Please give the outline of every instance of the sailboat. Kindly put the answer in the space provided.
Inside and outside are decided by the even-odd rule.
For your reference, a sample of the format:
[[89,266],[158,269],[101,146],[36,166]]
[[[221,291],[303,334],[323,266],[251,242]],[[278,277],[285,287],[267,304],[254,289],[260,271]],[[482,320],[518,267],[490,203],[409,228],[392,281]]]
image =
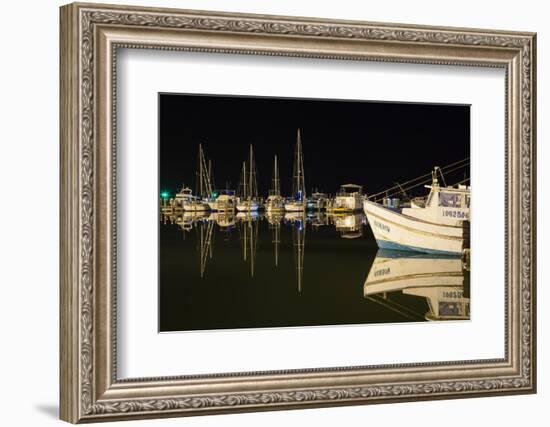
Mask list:
[[292,199],[285,204],[285,210],[289,212],[304,212],[306,208],[306,194],[304,173],[303,158],[300,129],[298,128],[293,170],[293,184],[292,191],[293,189]]
[[237,204],[237,210],[243,212],[257,211],[259,207],[257,187],[256,169],[254,159],[253,148],[251,143],[249,152],[248,171],[246,162],[243,162],[242,175],[241,181],[242,191],[241,197]]
[[273,172],[272,187],[269,193],[266,203],[266,209],[267,213],[284,212],[284,201],[281,195],[280,188],[279,170],[278,169],[277,157],[275,154],[274,159],[274,165]]
[[205,211],[209,210],[209,205],[205,200],[209,197],[211,190],[210,174],[207,167],[203,149],[201,144],[199,144],[198,160],[198,164],[196,173],[197,177],[196,182],[196,196],[192,196],[188,188],[184,188],[181,193],[181,195],[184,199],[183,208],[186,211]]

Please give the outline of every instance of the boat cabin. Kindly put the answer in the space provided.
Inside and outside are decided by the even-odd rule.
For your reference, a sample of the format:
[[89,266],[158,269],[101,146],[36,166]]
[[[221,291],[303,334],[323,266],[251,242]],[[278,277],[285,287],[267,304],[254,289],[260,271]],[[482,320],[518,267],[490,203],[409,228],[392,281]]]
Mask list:
[[361,195],[362,193],[362,186],[360,185],[353,184],[349,183],[351,184],[345,184],[341,185],[339,192],[338,191],[337,196],[344,196],[342,197],[351,196],[357,194]]
[[470,186],[462,185],[440,187],[436,179],[431,184],[424,187],[430,189],[430,193],[424,201],[418,199],[413,199],[409,208],[403,208],[401,213],[426,221],[430,221],[436,223],[451,225],[459,225],[464,221],[469,221],[470,217]]

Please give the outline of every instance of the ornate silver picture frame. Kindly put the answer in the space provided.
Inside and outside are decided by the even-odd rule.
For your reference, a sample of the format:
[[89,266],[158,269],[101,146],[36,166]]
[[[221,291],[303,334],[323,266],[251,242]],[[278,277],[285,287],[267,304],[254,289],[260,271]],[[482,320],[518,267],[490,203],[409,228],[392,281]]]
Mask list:
[[[60,418],[71,423],[284,409],[530,393],[536,392],[536,185],[535,159],[536,115],[536,36],[532,33],[344,21],[76,3],[61,7],[60,72],[61,197],[60,212]],[[364,61],[502,68],[506,76],[502,95],[505,99],[505,218],[505,275],[504,358],[494,359],[302,369],[165,377],[121,379],[117,376],[117,343],[116,124],[116,61],[119,48],[182,51]]]

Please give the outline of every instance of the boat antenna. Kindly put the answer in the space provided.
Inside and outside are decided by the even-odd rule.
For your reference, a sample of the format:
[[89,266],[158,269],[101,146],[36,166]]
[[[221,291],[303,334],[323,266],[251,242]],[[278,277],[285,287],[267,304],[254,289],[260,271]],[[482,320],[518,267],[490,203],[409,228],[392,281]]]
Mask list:
[[437,186],[439,185],[437,175],[437,170],[440,168],[436,166],[432,172],[432,184],[433,186]]
[[436,172],[439,172],[439,174],[441,177],[443,184],[446,188],[447,185],[446,184],[445,178],[442,171],[440,167],[436,166],[435,169]]

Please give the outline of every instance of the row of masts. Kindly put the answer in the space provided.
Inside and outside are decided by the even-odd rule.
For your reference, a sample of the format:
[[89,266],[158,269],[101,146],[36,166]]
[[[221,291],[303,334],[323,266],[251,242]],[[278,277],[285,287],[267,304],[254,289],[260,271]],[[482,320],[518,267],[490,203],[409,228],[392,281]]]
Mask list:
[[[242,163],[240,182],[237,194],[231,190],[216,191],[213,178],[212,162],[207,160],[202,144],[199,145],[194,194],[189,188],[183,188],[176,197],[176,201],[182,203],[183,210],[198,211],[210,210],[215,211],[225,210],[254,211],[264,208],[271,212],[288,210],[292,211],[305,210],[306,191],[305,185],[303,155],[300,130],[298,128],[294,159],[293,172],[292,197],[284,200],[281,194],[280,176],[277,155],[274,156],[272,182],[266,202],[259,197],[256,162],[252,143],[249,147],[248,159]],[[223,205],[215,201],[223,195]]]
[[[363,195],[361,186],[354,184],[345,184],[341,186],[340,191],[334,198],[322,193],[313,193],[308,200],[306,190],[303,149],[300,129],[298,129],[296,139],[293,163],[292,182],[292,193],[290,197],[283,197],[281,193],[281,186],[277,154],[274,156],[271,186],[266,200],[259,196],[256,162],[252,143],[249,147],[248,159],[242,162],[240,182],[237,192],[228,189],[220,191],[215,190],[212,166],[212,162],[206,158],[202,144],[199,144],[195,191],[194,195],[189,188],[184,188],[179,192],[171,206],[191,211],[232,211],[251,212],[264,209],[268,212],[304,212],[308,209],[323,210],[338,212],[352,212],[362,210],[362,203],[365,198],[377,202],[387,199],[393,199],[398,196],[410,200],[409,192],[413,189],[425,185],[434,179],[429,173],[402,183],[397,183],[385,190],[367,196]],[[437,169],[440,173],[444,183],[443,173],[452,173],[469,166],[470,159],[466,158]],[[470,178],[466,178],[457,184],[462,184]]]

